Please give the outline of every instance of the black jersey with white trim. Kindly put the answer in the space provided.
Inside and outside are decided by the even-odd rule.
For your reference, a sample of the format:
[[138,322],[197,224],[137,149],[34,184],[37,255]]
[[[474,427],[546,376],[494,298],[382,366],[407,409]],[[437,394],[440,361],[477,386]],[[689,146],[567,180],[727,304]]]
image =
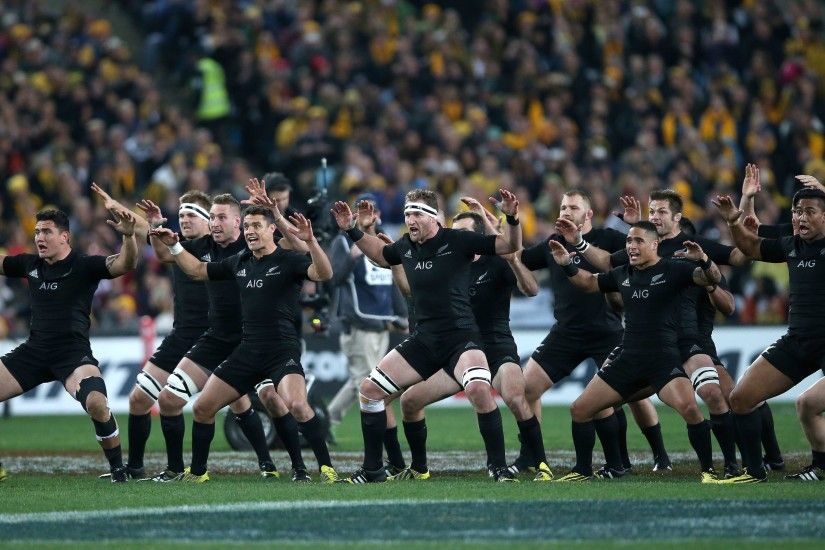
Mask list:
[[475,255],[495,255],[495,236],[486,236],[467,231],[461,231],[440,227],[436,235],[422,243],[413,243],[407,235],[383,248],[384,259],[391,265],[402,265],[410,286],[417,331],[432,332],[446,330],[478,330],[473,314],[469,294],[471,264]]
[[[208,313],[208,327],[223,337],[229,338],[242,332],[240,295],[236,284],[232,281],[220,281],[206,281],[205,287],[208,295],[209,306]],[[206,262],[217,262],[234,255],[247,249],[243,235],[225,247],[222,247],[216,243],[210,234],[199,238],[181,242],[182,246],[195,257]]]
[[509,322],[510,305],[512,293],[517,286],[517,282],[514,274],[507,261],[499,256],[481,256],[471,264],[469,293],[474,316],[482,337],[485,341],[512,338]]
[[696,266],[685,262],[662,258],[655,264],[641,270],[629,265],[621,266],[597,275],[599,289],[603,292],[620,292],[624,303],[625,327],[622,343],[623,350],[628,353],[648,355],[652,352],[678,354],[677,347],[682,314],[681,295],[686,288],[694,285],[693,276]]
[[277,247],[274,252],[257,259],[248,249],[218,262],[207,263],[207,271],[210,281],[233,281],[240,293],[243,330],[243,341],[258,345],[272,346],[283,343],[298,344],[299,338],[296,328],[296,321],[301,315],[299,300],[302,283],[307,277],[307,271],[312,262],[309,256]]
[[780,239],[764,239],[761,243],[761,257],[763,261],[778,263],[787,262],[789,275],[789,289],[790,295],[788,329],[789,333],[822,338],[822,330],[825,325],[825,238],[808,243],[799,236],[787,236]]
[[[598,294],[586,293],[571,283],[568,278],[552,257],[549,241],[554,240],[563,244],[569,252],[575,252],[574,248],[559,235],[553,235],[546,240],[523,251],[521,258],[524,265],[531,270],[548,268],[550,277],[550,284],[554,298],[553,311],[556,321],[555,330],[568,330],[592,333],[617,332],[622,330],[620,316],[609,307],[604,297]],[[610,228],[595,228],[583,236],[589,243],[609,252],[624,250],[626,238],[625,234]],[[576,266],[589,272],[598,273],[598,269],[593,266],[579,253],[572,258]]]
[[27,278],[30,298],[30,341],[35,342],[69,338],[88,341],[89,335],[92,301],[100,280],[113,278],[106,265],[106,257],[98,255],[86,256],[72,250],[66,258],[51,264],[33,254],[23,254],[4,257],[3,268],[6,277]]

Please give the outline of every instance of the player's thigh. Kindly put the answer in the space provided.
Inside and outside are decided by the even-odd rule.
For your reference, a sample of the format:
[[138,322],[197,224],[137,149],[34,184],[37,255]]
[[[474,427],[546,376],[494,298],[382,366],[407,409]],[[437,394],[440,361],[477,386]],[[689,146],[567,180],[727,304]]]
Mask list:
[[825,411],[825,378],[820,378],[819,380],[799,395],[797,399],[797,409],[800,414],[813,415],[818,415]]
[[600,376],[594,376],[587,385],[581,395],[575,400],[571,406],[571,413],[575,421],[583,421],[590,420],[597,413],[607,408],[615,406],[623,401],[621,394],[609,385]]
[[[210,418],[214,418],[218,411],[227,405],[234,404],[242,397],[238,390],[223,380],[216,376],[210,376],[207,380],[193,407],[196,416],[202,418],[206,417]],[[248,410],[248,406],[233,412],[241,412]],[[249,397],[243,396],[249,401]]]
[[518,364],[509,362],[501,365],[493,379],[493,386],[501,395],[505,401],[515,397],[524,397],[526,384],[524,374]]
[[779,370],[767,359],[763,356],[759,356],[745,372],[741,379],[737,382],[730,394],[731,406],[736,414],[743,414],[751,411],[761,402],[785,392],[794,385],[793,380]]
[[65,389],[73,398],[77,392],[80,383],[83,379],[93,377],[101,377],[101,372],[97,366],[90,364],[86,364],[78,367],[65,379],[64,384]]
[[4,364],[0,360],[0,402],[7,400],[23,393],[23,390],[20,384]]
[[381,399],[388,395],[407,388],[423,379],[421,375],[413,367],[395,348],[385,355],[378,364],[377,368],[394,384],[395,388],[384,388],[382,383],[381,387],[374,381],[368,378],[361,384],[361,392],[363,395],[365,390],[371,392],[370,388],[376,388],[380,393],[380,397],[375,397]]
[[525,393],[528,400],[533,401],[539,398],[543,393],[552,388],[554,384],[547,373],[541,366],[541,365],[532,358],[528,359],[523,373],[525,386]]
[[472,368],[481,368],[489,371],[489,368],[485,354],[481,349],[472,349],[465,351],[459,355],[454,368],[454,376],[457,381],[461,381],[468,370]]
[[439,370],[427,379],[417,383],[406,389],[401,396],[401,406],[406,418],[408,412],[419,411],[423,409],[428,405],[450,396],[461,390],[459,384],[443,370]]
[[177,365],[175,370],[181,370],[189,376],[197,387],[197,388],[202,390],[210,377],[210,373],[209,371],[187,357],[183,357]]

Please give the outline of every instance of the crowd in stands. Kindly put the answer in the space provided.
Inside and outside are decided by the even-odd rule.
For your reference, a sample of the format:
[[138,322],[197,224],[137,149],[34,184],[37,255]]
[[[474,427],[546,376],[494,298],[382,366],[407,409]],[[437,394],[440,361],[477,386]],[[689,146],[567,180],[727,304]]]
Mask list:
[[[718,193],[738,193],[745,161],[759,164],[763,189],[756,206],[762,222],[787,221],[797,173],[825,179],[825,8],[816,0],[487,0],[428,3],[405,0],[124,0],[101,2],[111,10],[124,10],[145,40],[132,47],[116,35],[106,14],[82,12],[77,4],[27,0],[3,0],[0,13],[0,242],[8,254],[32,249],[33,212],[53,204],[71,213],[75,248],[87,253],[112,253],[120,240],[103,222],[107,214],[88,191],[94,180],[128,205],[145,196],[159,202],[174,221],[178,194],[188,189],[242,193],[248,178],[276,169],[292,178],[298,205],[316,192],[320,157],[328,158],[331,197],[351,197],[366,190],[374,193],[388,225],[403,223],[403,195],[413,187],[431,187],[442,192],[446,214],[455,213],[464,194],[484,200],[499,187],[514,189],[520,199],[526,239],[532,243],[551,232],[563,191],[580,186],[591,191],[599,223],[618,210],[618,197],[628,193],[644,200],[651,189],[671,186],[686,200],[685,213],[706,237],[730,239],[709,201]],[[169,321],[169,280],[148,249],[137,273],[100,287],[94,310],[97,330],[135,331],[140,314]],[[787,273],[759,264],[729,274],[740,304],[733,322],[782,323],[786,319]],[[28,310],[19,280],[0,283],[3,325],[1,333],[25,333]]]

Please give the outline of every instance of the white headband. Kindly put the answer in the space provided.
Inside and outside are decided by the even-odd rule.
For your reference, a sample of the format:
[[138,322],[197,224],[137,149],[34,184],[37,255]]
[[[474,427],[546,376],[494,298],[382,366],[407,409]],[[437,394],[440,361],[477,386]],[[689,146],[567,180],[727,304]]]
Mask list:
[[430,216],[437,220],[438,214],[437,210],[426,204],[419,202],[406,202],[404,208],[404,212],[405,214],[413,212],[420,212]]
[[210,217],[208,211],[202,207],[196,204],[192,203],[182,203],[179,208],[179,212],[190,211],[201,217],[209,222]]

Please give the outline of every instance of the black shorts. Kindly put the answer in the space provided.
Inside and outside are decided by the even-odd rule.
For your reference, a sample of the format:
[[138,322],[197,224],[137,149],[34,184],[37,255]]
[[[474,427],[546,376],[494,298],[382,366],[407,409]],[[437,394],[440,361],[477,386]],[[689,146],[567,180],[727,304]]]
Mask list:
[[564,332],[552,329],[530,357],[538,363],[547,374],[554,385],[567,376],[582,362],[589,358],[593,359],[596,363],[597,368],[601,366],[613,349],[621,343],[622,336],[621,332],[596,333],[592,334]]
[[678,347],[682,363],[687,362],[692,357],[698,355],[709,355],[712,359],[715,358],[715,345],[712,350],[707,348],[704,340],[698,337],[692,337],[688,338],[680,338],[678,342]]
[[149,360],[154,365],[168,373],[172,373],[180,361],[195,344],[203,333],[193,333],[187,334],[178,332],[173,329],[163,340]]
[[394,348],[424,380],[441,369],[455,379],[454,370],[461,355],[465,352],[471,350],[482,350],[481,343],[482,341],[478,333],[469,331],[456,331],[435,335],[416,331]]
[[232,335],[229,337],[220,337],[214,334],[213,329],[209,329],[198,338],[191,348],[184,356],[202,367],[210,371],[214,371],[218,366],[229,357],[241,341],[241,335]]
[[630,355],[624,352],[622,348],[618,347],[611,354],[607,362],[596,374],[625,399],[629,398],[641,390],[649,386],[657,393],[668,383],[677,378],[688,378],[681,367],[680,358],[676,355],[669,355],[657,354],[652,357],[648,356]]
[[64,342],[34,343],[27,341],[2,356],[1,360],[10,373],[17,381],[25,392],[41,384],[54,381],[64,382],[79,366],[90,364],[98,367],[98,360],[93,356],[89,342],[73,340]]
[[760,354],[782,373],[790,378],[796,384],[815,372],[825,367],[825,337],[803,336],[792,333],[787,333]]
[[501,366],[507,363],[514,363],[520,366],[520,360],[515,342],[512,337],[508,340],[499,337],[495,339],[483,339],[482,348],[485,354],[491,373],[493,379]]
[[292,346],[275,349],[262,348],[242,343],[214,370],[213,374],[234,388],[243,395],[253,390],[256,384],[265,379],[271,379],[276,388],[281,380],[288,374],[297,374],[304,376],[303,368],[300,362],[301,356],[300,347]]
[[700,339],[699,345],[703,347],[706,352],[711,358],[714,365],[719,366],[726,367],[718,356],[718,352],[715,345],[713,339],[708,337],[704,337]]

